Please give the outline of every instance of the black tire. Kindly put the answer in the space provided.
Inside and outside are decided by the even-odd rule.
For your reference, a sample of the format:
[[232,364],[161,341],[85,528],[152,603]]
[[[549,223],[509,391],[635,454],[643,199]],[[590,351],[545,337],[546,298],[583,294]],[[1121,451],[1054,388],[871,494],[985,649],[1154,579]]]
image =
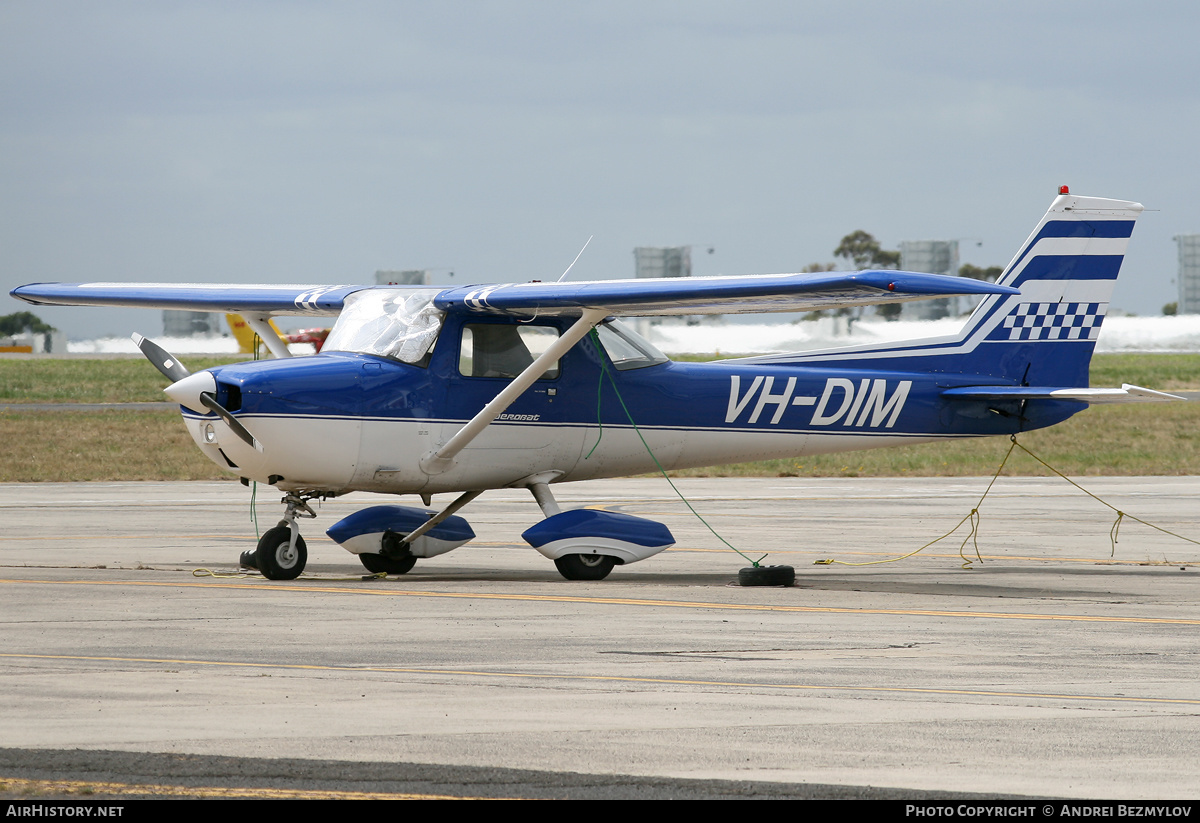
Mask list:
[[258,570],[269,580],[288,580],[295,579],[303,572],[307,559],[306,543],[298,534],[296,541],[295,552],[291,552],[291,529],[287,526],[277,526],[264,533],[258,544],[256,559]]
[[569,554],[554,560],[555,565],[562,576],[569,580],[588,580],[597,581],[606,578],[616,564],[616,558],[610,556],[594,554]]
[[745,567],[740,570],[738,576],[739,585],[744,587],[755,586],[771,586],[792,587],[795,582],[795,569],[790,566],[782,565],[780,566],[759,566]]
[[396,558],[374,553],[360,553],[358,557],[363,566],[372,573],[385,573],[391,575],[402,575],[414,568],[417,558],[411,555],[404,556]]

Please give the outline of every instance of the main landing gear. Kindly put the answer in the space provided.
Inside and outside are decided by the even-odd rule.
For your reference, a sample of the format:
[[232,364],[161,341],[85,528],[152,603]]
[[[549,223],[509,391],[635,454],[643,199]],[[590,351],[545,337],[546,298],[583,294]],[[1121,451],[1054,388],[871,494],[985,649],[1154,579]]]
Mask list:
[[546,518],[523,533],[522,537],[543,555],[553,560],[557,569],[564,578],[575,581],[597,581],[605,579],[616,565],[637,562],[665,549],[675,542],[666,525],[623,513],[581,509],[562,511],[553,497],[544,476],[536,476],[525,482]]
[[381,553],[362,552],[357,555],[361,563],[367,571],[376,574],[400,575],[408,572],[415,566],[417,559],[411,552],[407,544],[400,543],[405,535],[389,530],[384,532],[381,538]]
[[577,554],[566,554],[554,560],[555,565],[562,576],[568,580],[587,580],[596,581],[605,579],[617,563],[615,557],[596,554]]
[[[544,556],[552,560],[563,578],[575,581],[597,581],[605,579],[615,566],[638,562],[673,545],[674,539],[666,525],[628,514],[591,509],[561,510],[550,492],[546,475],[537,475],[520,484],[529,488],[546,518],[525,531],[521,537]],[[417,559],[436,556],[463,545],[475,536],[467,522],[453,514],[481,494],[480,490],[465,492],[441,511],[391,505],[373,506],[348,515],[325,532],[328,536],[358,557],[363,566],[374,574],[400,575],[412,570]],[[286,508],[284,519],[263,534],[255,550],[241,554],[241,566],[256,569],[270,580],[290,580],[301,576],[307,561],[307,547],[299,532],[298,519],[317,517],[308,502],[337,495],[328,491],[287,492],[282,501]]]
[[307,550],[305,542],[299,533],[297,518],[315,518],[316,514],[306,501],[331,496],[327,493],[311,492],[288,492],[282,501],[286,506],[284,518],[274,527],[266,531],[260,539],[254,552],[243,552],[240,559],[242,567],[258,569],[269,580],[291,580],[299,576],[304,570],[307,560]]

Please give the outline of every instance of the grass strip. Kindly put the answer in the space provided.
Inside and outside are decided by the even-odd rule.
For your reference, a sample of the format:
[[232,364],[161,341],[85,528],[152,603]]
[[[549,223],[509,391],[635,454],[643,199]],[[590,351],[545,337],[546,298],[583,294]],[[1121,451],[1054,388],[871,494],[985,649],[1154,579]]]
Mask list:
[[[0,403],[112,403],[164,401],[162,391],[169,383],[144,358],[100,359],[64,358],[40,358],[18,359],[0,358]],[[192,372],[233,362],[239,362],[245,358],[183,357],[182,362]]]
[[[0,482],[235,479],[208,461],[195,447],[176,410],[78,412],[0,412]],[[1200,402],[1095,406],[1054,427],[1021,435],[1021,443],[1069,475],[1200,475]],[[991,475],[1008,445],[1006,438],[986,438],[717,466],[672,472],[672,476],[899,477]],[[140,359],[0,359],[0,403],[56,403],[143,402],[161,400],[164,378]],[[1200,389],[1200,355],[1150,354],[1096,355],[1092,365],[1092,385],[1111,386],[1127,382],[1167,391]],[[1004,475],[1044,476],[1049,473],[1031,459],[1013,457]],[[185,364],[193,371],[233,360],[198,358]]]
[[0,412],[0,482],[35,482],[237,479],[214,465],[199,451],[184,428],[181,417],[175,409],[160,411]]

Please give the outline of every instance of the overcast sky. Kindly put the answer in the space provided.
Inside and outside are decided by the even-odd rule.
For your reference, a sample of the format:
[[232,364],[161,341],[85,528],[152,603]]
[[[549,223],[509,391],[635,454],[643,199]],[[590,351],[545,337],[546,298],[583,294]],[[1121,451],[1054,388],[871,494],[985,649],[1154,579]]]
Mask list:
[[[588,237],[596,237],[571,274],[572,279],[631,277],[634,246],[694,244],[694,274],[792,272],[811,262],[826,262],[843,234],[865,228],[890,249],[909,239],[963,239],[963,262],[1005,265],[1064,182],[1076,193],[1139,200],[1148,208],[1135,233],[1113,304],[1142,315],[1176,299],[1176,233],[1200,233],[1195,163],[1200,137],[1199,7],[1192,3],[1064,2],[529,2],[0,2],[0,283],[5,291],[27,282],[93,280],[340,283],[372,282],[376,269],[431,268],[438,284],[558,278]],[[38,314],[76,337],[161,329],[158,314],[106,309],[38,309]],[[28,308],[6,297],[0,315]]]

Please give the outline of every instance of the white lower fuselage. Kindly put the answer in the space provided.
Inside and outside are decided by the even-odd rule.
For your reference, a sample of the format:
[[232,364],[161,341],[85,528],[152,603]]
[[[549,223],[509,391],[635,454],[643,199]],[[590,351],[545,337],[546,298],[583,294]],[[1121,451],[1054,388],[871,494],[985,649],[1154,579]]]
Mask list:
[[[633,427],[582,425],[494,424],[461,453],[446,471],[430,475],[420,468],[421,458],[459,429],[465,421],[425,421],[244,415],[239,418],[264,446],[258,453],[213,417],[185,416],[186,425],[200,449],[216,464],[237,475],[268,484],[277,475],[279,487],[286,490],[313,489],[341,492],[356,490],[390,493],[434,493],[506,487],[534,474],[553,473],[556,483],[656,472],[659,466],[669,470],[774,458],[785,458],[926,442],[940,438],[934,435],[818,434],[777,431],[640,428],[641,438]],[[205,443],[205,426],[214,424],[219,442]],[[237,466],[232,468],[221,453]]]

